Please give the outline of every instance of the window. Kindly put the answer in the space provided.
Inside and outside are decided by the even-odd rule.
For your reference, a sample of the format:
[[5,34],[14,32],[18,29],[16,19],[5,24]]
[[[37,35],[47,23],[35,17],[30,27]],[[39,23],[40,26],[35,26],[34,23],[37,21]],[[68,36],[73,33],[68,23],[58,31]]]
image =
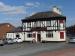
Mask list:
[[28,27],[31,27],[31,23],[29,21],[27,24]]
[[59,20],[59,24],[60,30],[63,30],[65,28],[64,24],[65,26],[65,21],[63,20]]
[[46,25],[49,26],[51,25],[51,22],[50,21],[46,21]]
[[23,23],[23,27],[25,30],[26,26],[26,23]]
[[41,21],[37,21],[36,23],[37,27],[41,27]]
[[46,37],[52,38],[53,36],[53,32],[46,32]]
[[45,28],[45,21],[43,21],[41,23],[43,28],[44,26]]
[[55,20],[53,20],[53,26],[56,27],[57,25],[57,21]]
[[37,23],[35,21],[34,23],[34,27],[36,27]]
[[15,39],[19,39],[20,37],[20,36],[17,32],[16,37]]
[[64,23],[64,20],[59,20],[59,23]]
[[33,34],[29,33],[28,32],[27,37],[31,38],[29,37],[32,37],[32,35]]
[[21,37],[18,35],[16,35],[16,37]]
[[32,27],[34,27],[34,22],[32,22]]

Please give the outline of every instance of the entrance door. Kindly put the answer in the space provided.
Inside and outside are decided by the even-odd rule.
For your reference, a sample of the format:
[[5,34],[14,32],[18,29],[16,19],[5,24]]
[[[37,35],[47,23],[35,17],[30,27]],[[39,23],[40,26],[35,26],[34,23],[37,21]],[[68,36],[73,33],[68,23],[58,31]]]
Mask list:
[[40,42],[41,42],[41,34],[37,34],[37,41]]
[[64,32],[60,32],[60,39],[64,39]]

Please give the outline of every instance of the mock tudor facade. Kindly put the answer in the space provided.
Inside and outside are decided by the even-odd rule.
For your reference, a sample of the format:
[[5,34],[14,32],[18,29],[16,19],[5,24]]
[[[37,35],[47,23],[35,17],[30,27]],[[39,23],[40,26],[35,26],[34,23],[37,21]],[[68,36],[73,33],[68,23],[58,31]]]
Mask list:
[[41,12],[39,12],[33,15],[22,20],[23,31],[25,32],[25,41],[34,41],[35,39],[36,42],[49,41],[66,41],[66,34],[65,30],[66,24],[66,17],[62,15],[61,14],[60,10],[56,7],[55,8],[54,6],[53,11]]
[[[48,41],[66,41],[66,29],[65,31],[66,25],[66,17],[62,15],[62,14],[59,8],[55,7],[54,6],[52,11],[43,12],[39,12],[31,16],[27,17],[24,19],[22,19],[22,31],[20,31],[20,33],[22,36],[22,40],[25,41],[33,41],[37,42]],[[6,34],[9,35],[11,34],[9,33]],[[13,33],[16,34],[16,32]],[[8,37],[10,36],[6,36]]]

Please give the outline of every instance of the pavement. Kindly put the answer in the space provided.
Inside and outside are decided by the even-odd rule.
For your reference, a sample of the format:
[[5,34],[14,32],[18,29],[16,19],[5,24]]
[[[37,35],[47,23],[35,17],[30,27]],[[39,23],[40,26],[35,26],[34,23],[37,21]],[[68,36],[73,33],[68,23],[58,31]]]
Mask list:
[[18,44],[14,44],[2,46],[0,46],[0,56],[36,56],[37,53],[37,55],[44,52],[45,51],[53,51],[54,50],[63,48],[65,45],[65,43],[22,43]]

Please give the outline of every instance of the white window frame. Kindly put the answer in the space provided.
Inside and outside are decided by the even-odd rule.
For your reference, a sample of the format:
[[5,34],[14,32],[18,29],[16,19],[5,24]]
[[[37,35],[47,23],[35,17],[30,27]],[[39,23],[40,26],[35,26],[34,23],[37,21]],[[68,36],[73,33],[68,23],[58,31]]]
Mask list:
[[[53,38],[53,32],[51,31],[47,31],[46,33],[46,37],[49,38]],[[51,36],[48,35],[49,33],[50,35]]]

